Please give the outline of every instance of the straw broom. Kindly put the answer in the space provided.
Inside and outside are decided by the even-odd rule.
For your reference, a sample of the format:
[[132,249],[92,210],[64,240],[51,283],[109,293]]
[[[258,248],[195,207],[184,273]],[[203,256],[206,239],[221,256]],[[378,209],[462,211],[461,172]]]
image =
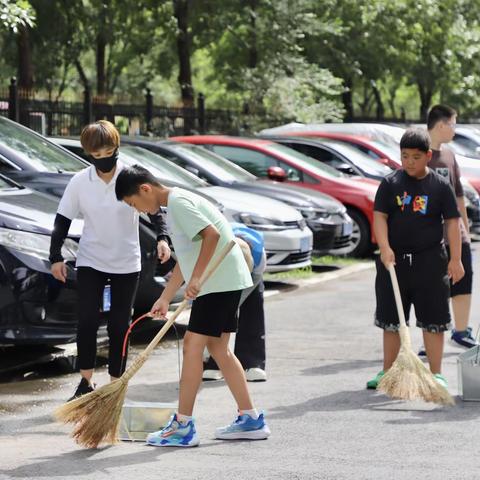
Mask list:
[[401,344],[397,358],[391,367],[382,378],[379,383],[377,389],[390,397],[405,400],[409,400],[422,399],[427,402],[446,405],[453,405],[454,401],[446,389],[438,383],[431,372],[418,357],[412,349],[409,330],[406,324],[401,296],[394,265],[392,263],[388,268],[390,275],[394,292],[395,300],[400,322],[399,332]]
[[[111,444],[118,443],[118,434],[122,408],[129,381],[132,377],[143,365],[148,357],[179,315],[189,303],[185,298],[177,308],[162,328],[150,343],[120,378],[72,401],[66,403],[54,410],[54,415],[58,421],[65,423],[74,423],[74,429],[72,435],[76,442],[88,448],[95,448],[102,442]],[[206,282],[236,243],[232,239],[211,263],[200,279],[200,287]]]

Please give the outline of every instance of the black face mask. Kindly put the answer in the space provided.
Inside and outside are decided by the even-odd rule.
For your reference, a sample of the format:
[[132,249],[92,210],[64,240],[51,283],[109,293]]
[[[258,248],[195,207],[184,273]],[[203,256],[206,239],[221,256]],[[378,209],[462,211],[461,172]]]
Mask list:
[[103,173],[108,173],[114,168],[116,164],[118,159],[119,153],[117,148],[112,155],[108,157],[96,158],[90,155],[90,162],[94,165],[96,169]]

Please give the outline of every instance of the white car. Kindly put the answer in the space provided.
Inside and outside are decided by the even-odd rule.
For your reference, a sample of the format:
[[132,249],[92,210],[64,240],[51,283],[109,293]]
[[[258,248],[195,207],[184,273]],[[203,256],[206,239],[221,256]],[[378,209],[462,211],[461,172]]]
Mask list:
[[[161,156],[139,147],[131,146],[122,146],[119,150],[119,159],[127,165],[140,164],[151,171],[157,178],[171,181],[195,189],[221,203],[224,207],[223,213],[229,221],[240,222],[262,233],[264,237],[267,260],[266,272],[279,272],[309,266],[311,262],[311,256],[313,245],[313,235],[300,212],[280,201],[254,194],[222,187],[213,186]],[[89,159],[84,153],[79,140],[67,138],[51,138],[52,141],[87,160]]]

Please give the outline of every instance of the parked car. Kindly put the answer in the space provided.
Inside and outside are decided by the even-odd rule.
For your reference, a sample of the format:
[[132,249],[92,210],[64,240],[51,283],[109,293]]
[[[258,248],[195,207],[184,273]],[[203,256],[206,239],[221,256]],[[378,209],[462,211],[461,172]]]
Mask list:
[[[241,222],[263,233],[267,258],[267,271],[272,272],[283,271],[310,265],[311,261],[312,241],[312,234],[300,214],[290,207],[274,200],[262,198],[256,195],[245,192],[240,192],[222,187],[211,187],[204,181],[166,159],[152,152],[136,146],[121,146],[119,150],[120,159],[128,165],[140,164],[149,170],[164,183],[166,179],[208,197],[212,197],[224,207],[223,213],[230,221]],[[77,153],[83,154],[79,140],[56,138],[56,142]]]
[[277,176],[278,167],[282,169],[287,175],[287,182],[329,194],[341,201],[347,208],[347,212],[353,221],[353,229],[352,240],[348,248],[341,252],[363,257],[371,252],[375,243],[373,228],[373,205],[378,182],[370,179],[357,177],[348,178],[327,165],[321,164],[316,160],[292,149],[268,140],[235,137],[216,135],[173,137],[174,140],[191,143],[204,146],[221,155],[259,176],[267,177],[273,173]]
[[226,159],[201,147],[172,141],[163,141],[137,137],[133,138],[125,137],[121,142],[143,147],[161,155],[213,185],[244,191],[275,199],[294,207],[302,214],[313,233],[313,249],[318,256],[348,247],[351,240],[352,226],[352,221],[342,204],[329,195],[291,185],[286,185],[270,180],[260,179]]
[[35,344],[60,344],[74,341],[76,333],[76,275],[74,264],[83,222],[79,220],[72,222],[69,235],[64,244],[62,252],[67,264],[67,280],[65,284],[54,279],[50,272],[49,253],[50,237],[58,202],[54,197],[33,191],[14,182],[0,174],[0,345]]
[[331,167],[348,176],[358,176],[370,178],[380,181],[388,174],[392,172],[391,168],[374,160],[366,154],[348,144],[334,140],[314,138],[286,136],[262,136],[261,138],[267,139],[286,146],[317,160]]
[[[56,197],[56,205],[73,174],[89,166],[89,164],[35,132],[5,118],[0,117],[0,173],[21,185],[28,187],[33,190]],[[142,257],[142,269],[139,287],[135,303],[135,309],[142,313],[148,310],[161,293],[165,284],[165,280],[157,271],[161,264],[157,261],[156,234],[150,221],[147,216],[141,216],[139,233]]]

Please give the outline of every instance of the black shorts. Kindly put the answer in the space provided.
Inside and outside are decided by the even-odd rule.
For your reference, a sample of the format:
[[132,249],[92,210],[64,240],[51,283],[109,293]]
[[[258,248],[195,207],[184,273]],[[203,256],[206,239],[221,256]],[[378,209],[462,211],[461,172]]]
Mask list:
[[[396,254],[396,272],[401,293],[405,316],[408,325],[410,308],[413,303],[417,320],[416,325],[425,331],[433,333],[443,332],[450,328],[451,320],[449,305],[450,288],[447,270],[448,260],[446,249],[442,246],[420,252],[406,255]],[[375,325],[387,331],[398,331],[399,321],[390,275],[378,257],[376,261],[377,273],[375,287],[377,305],[375,315]]]
[[[462,250],[461,259],[465,273],[464,277],[460,281],[455,284],[450,283],[450,296],[454,297],[458,295],[467,295],[472,293],[473,274],[472,265],[472,254],[471,249],[469,243],[462,243]],[[447,248],[448,257],[450,260],[450,251],[448,247]]]
[[242,290],[218,292],[203,295],[198,297],[193,301],[192,305],[190,318],[188,326],[188,330],[192,332],[208,336],[219,337],[225,332],[236,332],[238,325],[238,309]]

